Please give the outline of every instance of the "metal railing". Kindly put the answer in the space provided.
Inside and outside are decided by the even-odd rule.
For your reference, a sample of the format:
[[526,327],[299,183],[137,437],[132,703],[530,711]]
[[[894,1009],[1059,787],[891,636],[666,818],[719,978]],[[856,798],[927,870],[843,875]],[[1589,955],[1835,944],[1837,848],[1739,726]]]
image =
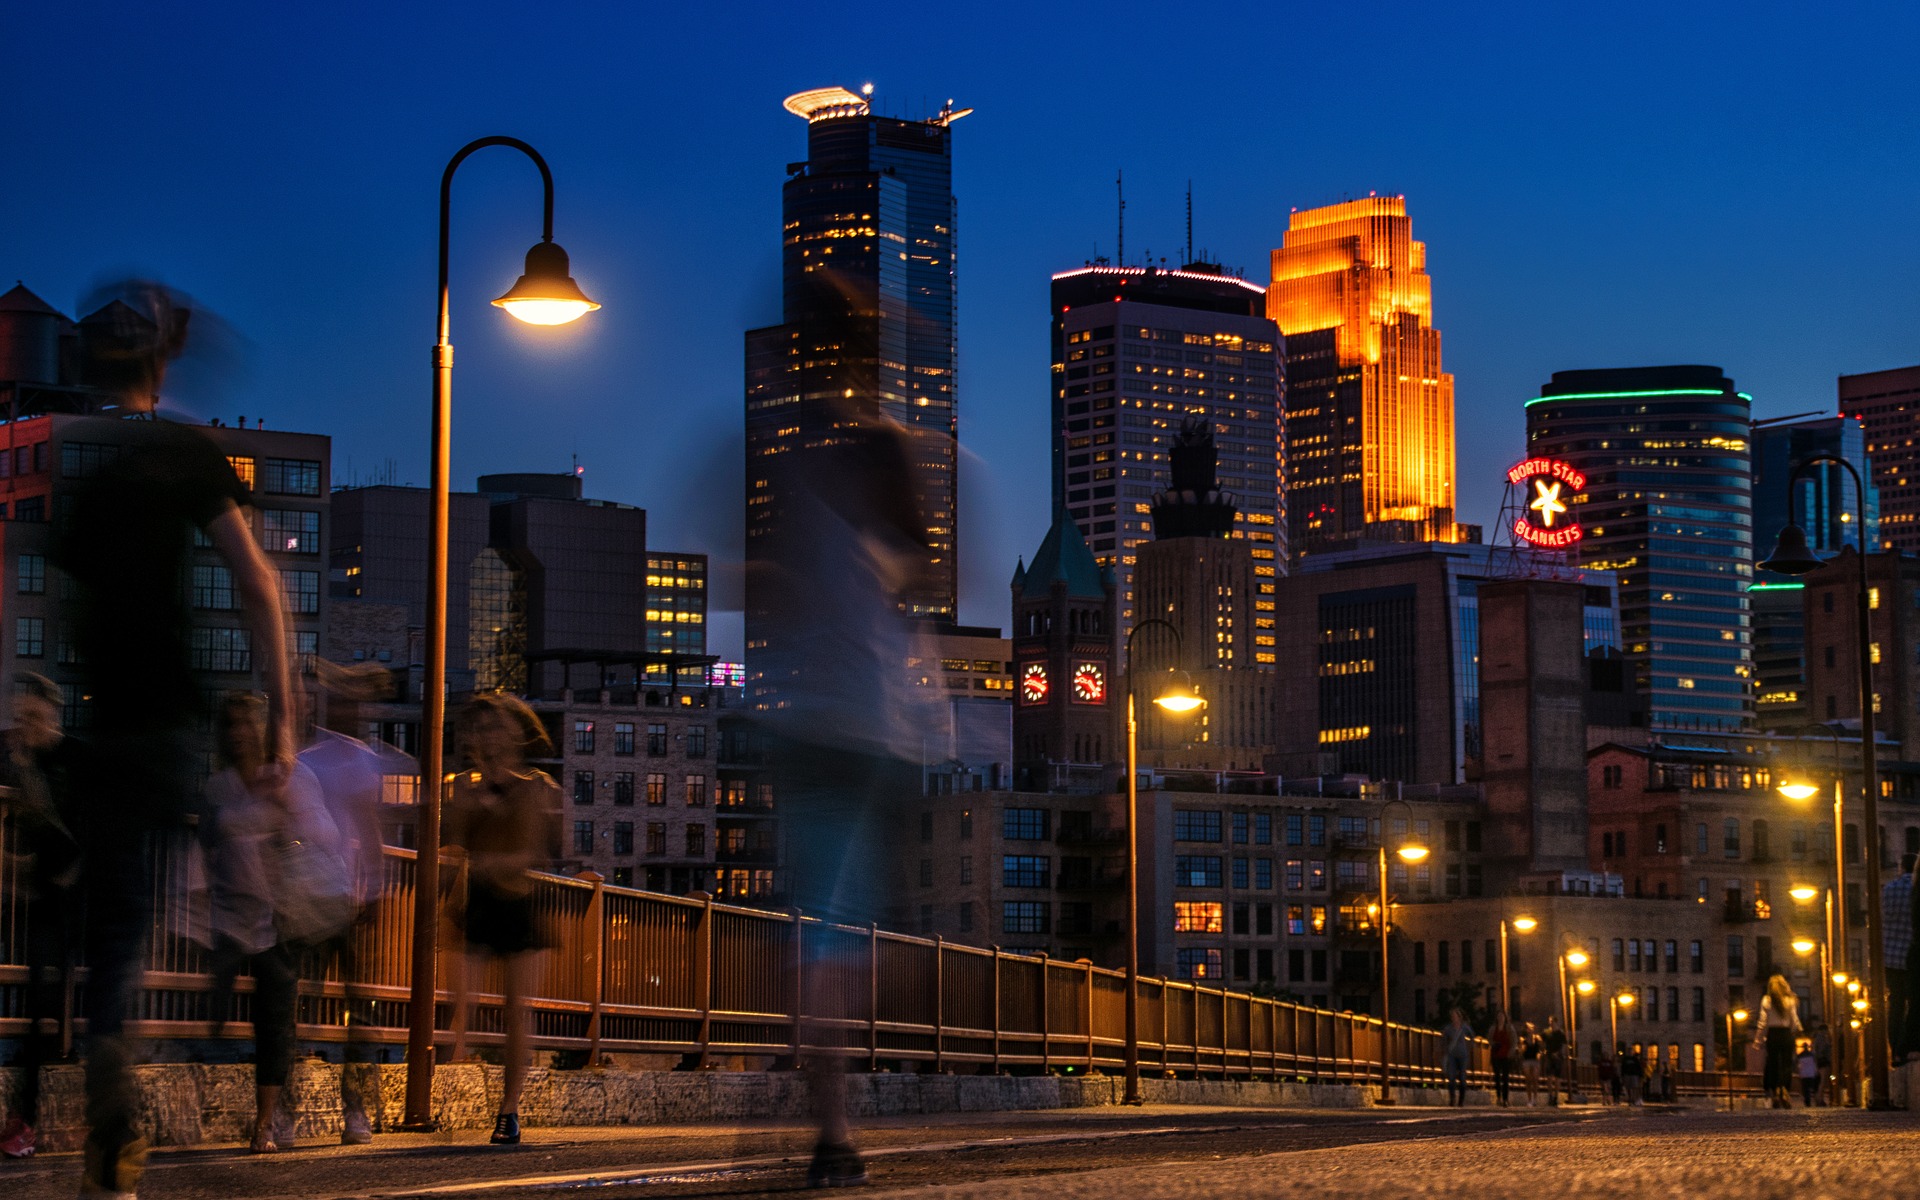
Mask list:
[[[804,1053],[832,1052],[869,1067],[909,1065],[935,1071],[1118,1072],[1123,1062],[1124,973],[1095,966],[815,921],[795,912],[772,912],[612,887],[597,879],[540,875],[535,881],[535,903],[558,948],[537,958],[529,993],[535,1046],[580,1052],[592,1063],[605,1051],[679,1055],[689,1066],[728,1065],[720,1060],[789,1060]],[[1397,1085],[1441,1083],[1441,1034],[1360,1015],[1327,1011],[1193,982],[1140,979],[1141,1063],[1148,1073],[1377,1084],[1383,1036]],[[384,899],[353,935],[354,979],[343,978],[341,961],[308,954],[302,964],[297,1034],[306,1042],[344,1042],[349,1001],[372,1013],[371,1040],[396,1045],[406,1040],[414,853],[388,848]],[[154,924],[132,1034],[153,1038],[245,1037],[246,1028],[214,1023],[208,953],[191,937],[184,835],[156,849]],[[36,915],[0,856],[0,1037],[24,1035],[25,937]],[[467,1039],[478,1046],[503,1042],[498,972],[487,968],[470,980],[476,1001]],[[1468,1070],[1477,1085],[1490,1079],[1488,1046],[1476,1040]],[[452,1031],[455,995],[441,991],[435,1027]],[[442,983],[457,979],[458,955],[442,957]],[[85,1021],[68,1015],[67,1032],[84,1032]],[[76,994],[63,1006],[68,1014],[83,1011]],[[802,995],[815,1009],[796,1020]],[[84,989],[84,965],[69,986]]]

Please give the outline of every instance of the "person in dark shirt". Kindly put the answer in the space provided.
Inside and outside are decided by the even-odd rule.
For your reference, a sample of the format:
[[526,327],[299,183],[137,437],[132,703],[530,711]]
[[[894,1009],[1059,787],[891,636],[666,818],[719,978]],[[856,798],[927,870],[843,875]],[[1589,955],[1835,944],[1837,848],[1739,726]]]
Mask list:
[[193,671],[189,613],[184,586],[200,538],[229,570],[248,625],[250,658],[268,698],[269,754],[256,785],[269,795],[284,780],[296,750],[289,706],[288,662],[278,574],[257,544],[245,511],[251,496],[219,448],[199,430],[153,416],[167,364],[184,349],[190,312],[179,297],[154,284],[122,287],[127,302],[112,307],[117,325],[85,342],[90,380],[118,389],[120,417],[103,416],[67,426],[64,445],[87,447],[65,511],[57,513],[50,559],[74,585],[67,615],[92,716],[86,751],[74,757],[73,788],[86,911],[87,1125],[82,1196],[132,1197],[145,1162],[146,1144],[136,1133],[131,1051],[123,1032],[152,918],[150,838],[185,824],[201,803],[196,780],[208,703]]

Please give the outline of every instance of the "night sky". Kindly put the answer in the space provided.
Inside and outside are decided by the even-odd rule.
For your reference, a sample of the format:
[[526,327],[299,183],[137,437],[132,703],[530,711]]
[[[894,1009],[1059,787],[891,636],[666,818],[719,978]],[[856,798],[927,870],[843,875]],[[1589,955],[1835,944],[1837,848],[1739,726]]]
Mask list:
[[[557,175],[556,235],[601,311],[561,330],[525,328],[490,307],[538,236],[538,175],[511,150],[487,150],[462,169],[454,198],[455,486],[487,471],[585,468],[588,494],[647,507],[655,544],[739,557],[742,331],[778,321],[779,198],[784,164],[805,157],[805,126],[778,103],[802,88],[875,83],[877,112],[923,117],[949,97],[978,111],[955,126],[955,189],[959,199],[963,620],[1005,626],[1007,576],[1047,526],[1048,274],[1115,251],[1115,169],[1127,173],[1127,258],[1182,254],[1185,188],[1193,183],[1197,246],[1262,284],[1290,210],[1379,191],[1403,193],[1428,256],[1447,367],[1456,376],[1462,519],[1493,523],[1501,468],[1522,451],[1522,404],[1555,369],[1687,362],[1721,365],[1767,416],[1832,407],[1835,375],[1920,362],[1919,96],[1910,62],[1920,27],[1914,6],[1692,5],[1350,5],[821,5],[499,4],[13,4],[0,19],[6,83],[0,290],[18,278],[69,315],[98,280],[143,272],[195,294],[240,335],[221,370],[190,368],[172,397],[185,412],[332,434],[336,482],[425,483],[437,185],[447,157],[470,138],[510,133],[541,148]],[[716,651],[740,652],[738,618],[715,618]]]

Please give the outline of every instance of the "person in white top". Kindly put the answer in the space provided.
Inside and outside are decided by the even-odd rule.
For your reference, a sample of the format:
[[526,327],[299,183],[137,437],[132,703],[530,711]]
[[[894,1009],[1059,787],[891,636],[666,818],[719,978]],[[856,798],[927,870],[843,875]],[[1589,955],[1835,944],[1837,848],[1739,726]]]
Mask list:
[[1773,1108],[1790,1108],[1796,1043],[1802,1027],[1798,1011],[1798,1001],[1785,976],[1777,972],[1769,978],[1767,993],[1760,1006],[1760,1016],[1756,1024],[1756,1042],[1765,1049],[1764,1086]]

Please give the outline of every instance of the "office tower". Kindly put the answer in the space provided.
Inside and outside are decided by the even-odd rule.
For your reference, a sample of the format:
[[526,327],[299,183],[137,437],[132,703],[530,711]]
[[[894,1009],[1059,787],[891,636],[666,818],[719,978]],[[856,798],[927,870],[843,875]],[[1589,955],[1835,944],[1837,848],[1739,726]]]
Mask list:
[[[1490,546],[1432,543],[1423,545],[1379,545],[1309,556],[1280,584],[1278,638],[1278,769],[1283,775],[1358,774],[1377,780],[1441,785],[1464,782],[1469,764],[1483,758],[1480,670],[1482,654],[1478,595],[1480,587],[1510,573],[1506,557]],[[1611,574],[1590,571],[1583,576],[1582,642],[1598,684],[1603,683],[1605,654],[1619,645],[1618,616]]]
[[1052,384],[1052,494],[1054,506],[1070,512],[1100,565],[1113,571],[1119,587],[1121,636],[1131,625],[1133,574],[1137,549],[1150,536],[1149,511],[1153,497],[1169,485],[1166,439],[1190,418],[1213,425],[1222,485],[1236,493],[1240,507],[1229,536],[1247,542],[1265,593],[1263,611],[1271,612],[1271,582],[1287,568],[1284,384],[1276,326],[1261,314],[1262,289],[1198,262],[1178,271],[1096,265],[1054,275],[1051,290]]
[[1403,196],[1371,197],[1293,213],[1281,247],[1273,252],[1266,311],[1286,338],[1288,518],[1295,557],[1371,539],[1421,542],[1465,540],[1455,521],[1454,379],[1442,369],[1441,334],[1432,326],[1432,298],[1424,243],[1413,239]]
[[1104,764],[1124,756],[1124,715],[1114,716],[1112,689],[1117,674],[1115,625],[1118,601],[1113,573],[1096,562],[1075,522],[1061,509],[1030,564],[1020,562],[1011,581],[1012,656],[1015,703],[1013,718],[1013,759],[1016,787],[1044,791],[1098,782],[1104,775]]
[[[702,553],[649,550],[647,559],[646,592],[646,650],[657,655],[683,654],[703,657],[706,653],[708,558]],[[668,674],[667,663],[649,665],[650,674]]]
[[1654,729],[1736,732],[1750,728],[1755,711],[1747,589],[1752,580],[1754,555],[1750,399],[1714,366],[1668,366],[1557,372],[1526,407],[1529,455],[1562,460],[1586,476],[1586,491],[1572,497],[1573,513],[1585,529],[1576,554],[1581,566],[1617,572],[1624,655]]
[[[1132,672],[1140,699],[1140,761],[1146,765],[1260,772],[1275,743],[1275,613],[1255,609],[1259,583],[1249,540],[1231,538],[1236,516],[1236,495],[1221,488],[1215,474],[1215,444],[1212,424],[1191,417],[1168,441],[1171,483],[1150,505],[1155,538],[1139,547],[1136,576],[1138,622],[1158,618],[1179,632],[1179,642],[1157,627],[1143,627],[1135,641]],[[1180,716],[1166,714],[1149,702],[1167,681],[1171,669],[1183,670],[1182,685],[1191,682],[1206,700],[1205,708]]]
[[1858,419],[1864,428],[1867,454],[1874,468],[1870,482],[1879,488],[1881,549],[1920,554],[1920,366],[1914,366],[1839,377],[1839,414]]
[[[783,324],[746,333],[747,560],[765,563],[776,543],[805,540],[805,501],[791,481],[806,478],[806,456],[832,443],[845,428],[890,419],[907,431],[917,509],[910,522],[928,546],[927,571],[900,599],[908,616],[953,619],[957,603],[955,252],[956,203],[951,188],[951,122],[967,112],[949,107],[922,121],[874,115],[866,98],[836,87],[791,95],[784,107],[807,121],[808,157],[790,165],[782,194]],[[765,680],[755,679],[753,658],[778,636],[763,573],[749,572],[747,611],[749,690],[757,703],[776,703]]]
[[[1762,560],[1770,553],[1781,528],[1791,521],[1800,524],[1814,550],[1831,555],[1844,545],[1878,547],[1878,497],[1859,419],[1848,417],[1816,417],[1812,419],[1786,418],[1753,423],[1754,555]],[[1802,592],[1804,581],[1757,569],[1750,591],[1754,666],[1757,681],[1756,719],[1761,729],[1781,730],[1816,719],[1806,697]],[[1819,454],[1833,454],[1853,464],[1866,484],[1866,512],[1863,522],[1852,485],[1842,468],[1826,463],[1811,466],[1796,483],[1793,479],[1795,465]]]

